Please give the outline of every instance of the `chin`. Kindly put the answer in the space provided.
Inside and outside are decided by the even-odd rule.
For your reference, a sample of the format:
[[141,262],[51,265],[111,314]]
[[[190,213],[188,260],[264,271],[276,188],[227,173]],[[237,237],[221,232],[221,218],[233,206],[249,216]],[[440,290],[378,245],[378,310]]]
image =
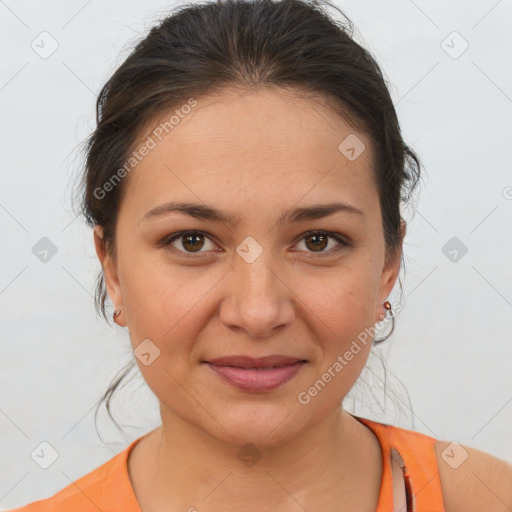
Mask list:
[[218,424],[215,424],[216,437],[223,442],[239,446],[243,446],[249,443],[261,448],[278,446],[292,439],[299,434],[305,423],[305,417],[299,418],[300,409],[294,411],[280,404],[261,404],[249,405],[245,404],[237,408],[230,413],[227,405],[221,408],[224,412],[215,416],[225,429],[220,428]]

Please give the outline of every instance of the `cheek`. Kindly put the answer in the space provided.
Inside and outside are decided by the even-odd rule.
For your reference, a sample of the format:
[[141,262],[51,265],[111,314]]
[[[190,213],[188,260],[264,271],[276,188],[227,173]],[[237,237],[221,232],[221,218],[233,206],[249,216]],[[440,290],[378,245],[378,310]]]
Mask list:
[[351,335],[356,335],[367,327],[373,325],[374,315],[374,304],[377,284],[373,275],[369,274],[368,268],[363,265],[347,265],[328,272],[320,278],[309,276],[304,276],[296,281],[298,285],[294,287],[294,291],[302,299],[304,304],[312,311],[325,326],[331,334],[338,334],[344,339]]
[[330,370],[337,375],[345,375],[333,379],[343,388],[346,384],[350,388],[364,366],[371,348],[374,334],[374,314],[375,284],[365,268],[361,266],[360,268],[347,266],[325,280],[317,281],[316,288],[308,279],[302,280],[302,288],[296,291],[304,300],[305,308],[302,314],[312,322],[311,328],[320,345],[321,354],[320,373]]
[[213,314],[212,310],[207,310],[209,302],[208,295],[223,276],[219,271],[172,265],[160,254],[141,253],[123,266],[123,302],[126,307],[130,334],[134,347],[144,339],[148,338],[152,340],[163,350],[172,353],[189,350],[205,325],[209,315]]
[[[189,394],[183,391],[182,385],[191,393],[194,383],[190,381],[190,365],[196,354],[196,344],[210,316],[215,313],[213,309],[207,310],[208,305],[207,294],[219,279],[213,279],[205,272],[200,279],[190,268],[186,270],[173,268],[169,265],[163,265],[154,260],[152,265],[149,258],[141,257],[139,263],[135,260],[131,263],[129,272],[125,274],[123,284],[123,300],[128,306],[128,320],[130,340],[137,364],[146,383],[161,402],[174,404],[174,408],[186,410],[193,405]],[[146,365],[143,358],[136,357],[146,345],[150,350],[150,364]],[[198,394],[194,390],[193,397]]]

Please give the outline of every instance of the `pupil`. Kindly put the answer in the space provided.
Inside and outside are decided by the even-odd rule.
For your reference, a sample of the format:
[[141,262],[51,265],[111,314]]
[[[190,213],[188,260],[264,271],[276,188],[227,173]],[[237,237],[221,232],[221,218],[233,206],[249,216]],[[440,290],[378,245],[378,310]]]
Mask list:
[[[190,243],[193,249],[195,248],[196,250],[198,247],[198,239],[199,239],[201,235],[188,235],[186,236],[185,237],[185,246]],[[195,242],[190,242],[190,239],[191,240],[195,240]]]
[[[325,242],[325,238],[327,238],[323,235],[313,235],[309,237],[310,240],[315,239],[323,239],[324,244]],[[319,243],[313,243],[313,247],[317,248],[323,243],[321,242]]]

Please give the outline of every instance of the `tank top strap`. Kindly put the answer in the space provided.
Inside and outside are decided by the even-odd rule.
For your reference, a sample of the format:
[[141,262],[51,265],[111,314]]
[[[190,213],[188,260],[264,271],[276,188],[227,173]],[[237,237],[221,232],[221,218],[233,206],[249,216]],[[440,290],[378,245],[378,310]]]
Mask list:
[[393,496],[393,484],[391,460],[391,452],[394,447],[403,461],[403,473],[406,492],[410,503],[408,511],[404,509],[400,512],[445,512],[444,506],[437,458],[435,448],[436,438],[417,432],[351,415],[356,419],[372,430],[379,442],[382,451],[383,469],[377,512],[395,512]]

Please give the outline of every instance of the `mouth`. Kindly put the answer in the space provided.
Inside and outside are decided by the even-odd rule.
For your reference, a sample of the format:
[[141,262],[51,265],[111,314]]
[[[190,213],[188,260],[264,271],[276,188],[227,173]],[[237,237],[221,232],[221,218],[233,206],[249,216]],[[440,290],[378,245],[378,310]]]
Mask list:
[[293,378],[307,362],[307,360],[294,357],[273,355],[261,358],[253,358],[246,356],[233,356],[213,359],[203,362],[215,372],[222,380],[239,389],[246,391],[256,392],[271,391],[281,386]]

